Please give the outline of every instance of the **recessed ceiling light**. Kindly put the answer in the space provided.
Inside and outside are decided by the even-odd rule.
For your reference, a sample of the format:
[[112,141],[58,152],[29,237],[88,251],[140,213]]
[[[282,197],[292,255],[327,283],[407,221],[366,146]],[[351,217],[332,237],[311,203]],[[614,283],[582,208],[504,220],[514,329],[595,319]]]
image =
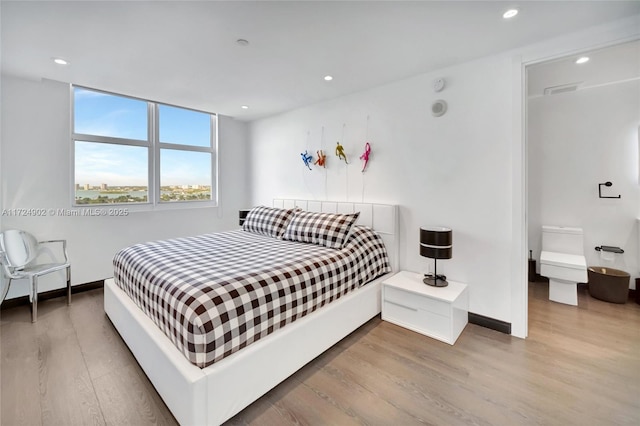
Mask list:
[[324,78],[325,81],[329,81],[333,80],[333,77],[330,75],[326,75]]
[[509,19],[514,17],[520,12],[516,9],[511,9],[504,12],[503,17],[505,19]]
[[589,61],[590,58],[588,57],[581,57],[576,60],[576,64],[583,64]]
[[249,41],[245,39],[240,39],[236,40],[236,43],[241,46],[247,46],[249,45]]
[[56,64],[61,65],[67,65],[68,63],[69,62],[61,58],[52,58],[52,59]]
[[244,109],[249,109],[249,106],[246,105],[242,105],[241,108]]

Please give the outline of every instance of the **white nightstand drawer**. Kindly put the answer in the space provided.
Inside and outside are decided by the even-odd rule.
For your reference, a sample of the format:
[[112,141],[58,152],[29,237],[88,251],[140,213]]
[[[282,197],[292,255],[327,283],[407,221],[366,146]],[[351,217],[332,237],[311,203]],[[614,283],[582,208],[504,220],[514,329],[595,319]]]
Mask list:
[[423,334],[428,334],[438,339],[446,341],[450,326],[450,318],[419,309],[415,309],[398,304],[387,300],[384,303],[383,311],[384,315],[383,319],[390,322],[395,323],[404,327]]
[[423,274],[402,271],[382,282],[382,319],[453,345],[468,322],[468,292],[465,284],[449,280],[448,287],[433,287],[423,284]]
[[422,296],[389,286],[385,288],[385,300],[404,306],[411,309],[418,309],[431,312],[443,316],[450,316],[451,305],[446,302]]

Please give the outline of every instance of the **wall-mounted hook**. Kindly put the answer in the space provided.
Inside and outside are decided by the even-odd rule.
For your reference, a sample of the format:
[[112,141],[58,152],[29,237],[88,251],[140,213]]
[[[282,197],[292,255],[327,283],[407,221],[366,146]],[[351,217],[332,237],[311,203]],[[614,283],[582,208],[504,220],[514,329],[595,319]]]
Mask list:
[[[619,247],[613,246],[607,246],[601,245],[603,246],[599,246],[595,247],[595,250],[598,251],[610,252],[620,254],[624,253],[624,250]],[[618,197],[614,197],[612,198],[616,198]]]
[[604,183],[599,183],[599,198],[612,198],[617,199],[621,198],[621,195],[615,196],[602,196],[601,192],[602,186],[610,187],[613,185],[612,182],[608,181]]

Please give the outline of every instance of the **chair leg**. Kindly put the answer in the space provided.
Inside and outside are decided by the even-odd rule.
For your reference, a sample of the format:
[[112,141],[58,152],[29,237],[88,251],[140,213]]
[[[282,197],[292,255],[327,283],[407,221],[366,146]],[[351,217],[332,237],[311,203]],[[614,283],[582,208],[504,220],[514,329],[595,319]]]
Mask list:
[[13,278],[7,278],[7,283],[6,288],[5,286],[2,296],[1,294],[0,305],[1,305],[5,298],[9,290],[12,279]]
[[37,286],[38,280],[37,276],[35,276],[31,278],[32,290],[32,323],[35,323],[37,320],[37,301],[38,295]]
[[70,277],[71,279],[70,272],[70,267],[67,267],[66,272],[67,270],[67,304],[70,305],[71,303],[71,290]]

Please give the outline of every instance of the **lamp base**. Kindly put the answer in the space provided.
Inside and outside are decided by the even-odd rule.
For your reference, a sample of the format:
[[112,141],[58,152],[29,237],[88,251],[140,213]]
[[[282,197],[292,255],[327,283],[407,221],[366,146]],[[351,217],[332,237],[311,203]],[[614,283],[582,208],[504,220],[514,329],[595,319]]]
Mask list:
[[440,287],[444,287],[448,286],[448,282],[446,280],[446,276],[442,275],[437,275],[435,276],[431,274],[425,275],[425,278],[423,279],[423,283],[429,285],[429,286]]

